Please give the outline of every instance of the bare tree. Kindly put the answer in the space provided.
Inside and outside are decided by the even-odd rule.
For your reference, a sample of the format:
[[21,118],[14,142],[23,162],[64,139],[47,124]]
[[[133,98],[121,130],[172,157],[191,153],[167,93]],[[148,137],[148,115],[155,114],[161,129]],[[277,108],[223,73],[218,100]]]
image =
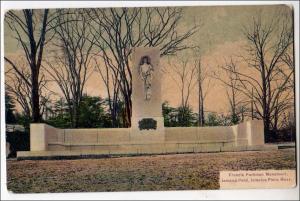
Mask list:
[[[214,78],[222,82],[222,83],[225,87],[227,99],[230,107],[231,118],[231,122],[235,124],[239,122],[240,120],[243,121],[245,116],[250,116],[250,114],[248,114],[249,110],[247,107],[248,104],[251,103],[252,99],[248,97],[248,99],[244,96],[239,87],[239,82],[238,75],[232,72],[238,72],[240,71],[237,65],[237,62],[232,58],[234,57],[230,57],[230,59],[228,62],[225,58],[225,64],[222,66],[218,66],[219,70],[218,74],[214,73]],[[251,113],[251,114],[253,118],[254,113]],[[252,98],[252,93],[251,96]]]
[[120,115],[120,108],[118,102],[119,104],[120,97],[119,99],[120,91],[120,90],[118,82],[119,76],[118,72],[114,73],[107,63],[108,62],[106,57],[103,57],[105,64],[101,66],[97,61],[96,57],[94,59],[96,66],[97,71],[99,72],[102,80],[106,89],[108,98],[108,104],[112,122],[112,127],[120,127],[118,120],[119,119],[118,115]]
[[[281,58],[280,58],[282,63],[284,63],[289,67],[289,71],[285,71],[285,70],[281,68],[277,68],[276,70],[282,74],[282,76],[288,79],[288,84],[291,89],[295,90],[295,64],[293,52],[294,52],[293,45],[292,45],[287,49],[286,54],[285,52]],[[289,74],[292,73],[292,74],[289,78]]]
[[30,94],[31,100],[32,116],[33,122],[40,122],[42,118],[40,112],[39,82],[40,76],[40,69],[44,52],[44,48],[46,44],[53,36],[51,33],[52,28],[49,27],[49,24],[56,20],[56,12],[51,12],[47,9],[41,10],[25,9],[19,12],[11,10],[7,12],[5,16],[5,20],[8,25],[12,31],[14,37],[18,42],[20,44],[26,58],[30,72],[30,83],[26,76],[24,76],[20,70],[20,67],[15,64],[12,60],[5,56],[5,61],[9,63],[13,67],[19,78],[22,78],[24,83],[31,85],[30,90],[31,90]]
[[[289,107],[294,94],[289,91],[289,79],[293,76],[293,72],[288,68],[283,59],[288,49],[293,43],[293,30],[288,18],[282,18],[281,15],[275,16],[269,21],[263,19],[260,14],[255,16],[249,26],[244,28],[244,33],[247,40],[247,56],[242,57],[254,74],[258,75],[258,79],[254,76],[230,68],[226,68],[227,71],[235,74],[238,84],[237,88],[242,91],[244,95],[250,99],[254,98],[254,106],[259,118],[264,119],[264,124],[265,134],[270,138],[270,130],[276,128],[276,120],[282,111]],[[282,76],[281,72],[287,72],[286,76]]]
[[129,58],[132,52],[132,48],[140,46],[151,47],[159,47],[161,52],[161,56],[174,54],[179,51],[189,48],[190,46],[184,43],[189,38],[196,32],[197,27],[193,27],[186,31],[178,32],[179,23],[182,17],[182,10],[175,8],[112,8],[108,9],[87,9],[86,14],[91,18],[91,28],[93,36],[99,36],[99,40],[96,40],[95,43],[100,50],[101,57],[105,60],[105,64],[112,70],[114,76],[118,83],[120,92],[125,105],[126,125],[130,128],[131,110],[132,78]]
[[180,92],[181,105],[179,105],[183,108],[188,108],[189,106],[189,101],[191,94],[192,91],[197,83],[196,81],[197,71],[197,67],[199,66],[191,64],[190,59],[189,57],[185,56],[179,56],[177,60],[170,58],[168,60],[168,68],[164,68],[164,72],[168,74],[173,80]]
[[202,64],[201,54],[198,53],[195,59],[194,60],[194,65],[196,70],[196,74],[198,93],[198,125],[200,126],[204,126],[205,122],[204,103],[209,90],[211,81],[208,69],[204,67],[203,62]]
[[[30,95],[32,90],[31,77],[29,70],[26,66],[25,62],[20,63],[19,61],[18,65],[19,67],[17,73],[14,68],[10,68],[5,72],[6,78],[7,78],[5,83],[6,89],[11,95],[12,93],[12,98],[20,105],[25,115],[28,120],[32,119],[32,100]],[[50,98],[52,94],[47,88],[47,84],[48,82],[45,78],[45,76],[42,72],[41,75],[39,79],[39,86],[38,90],[40,99],[40,103],[39,107],[40,109],[39,114],[43,115],[46,109],[46,103],[49,102]],[[25,78],[28,81],[24,81]]]
[[71,9],[66,9],[62,10],[58,10],[58,16],[56,24],[53,25],[56,35],[53,44],[58,48],[53,51],[52,59],[47,61],[47,66],[44,68],[60,88],[68,104],[70,114],[72,123],[72,127],[77,127],[79,118],[79,105],[82,99],[84,87],[88,78],[92,71],[91,70],[92,51],[94,45],[95,37],[91,36],[86,18],[79,10],[73,12]]
[[[6,91],[10,93],[15,101],[20,105],[27,119],[31,119],[32,115],[31,103],[30,94],[30,88],[25,82],[24,84],[24,79],[19,77],[18,74],[10,72],[6,72],[6,77],[7,79],[5,84],[6,88]],[[30,75],[23,73],[24,77],[27,77],[30,81]]]

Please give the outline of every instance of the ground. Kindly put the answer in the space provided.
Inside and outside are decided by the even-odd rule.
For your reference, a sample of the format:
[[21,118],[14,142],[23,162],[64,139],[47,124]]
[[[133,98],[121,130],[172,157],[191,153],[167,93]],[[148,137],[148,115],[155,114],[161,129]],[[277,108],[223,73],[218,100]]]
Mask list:
[[18,193],[41,192],[60,192],[125,191],[164,190],[181,190],[204,189],[219,189],[218,179],[220,170],[251,170],[274,169],[295,169],[296,166],[294,149],[281,149],[283,150],[269,151],[213,153],[181,154],[168,155],[146,156],[93,159],[65,160],[26,160],[22,161],[12,160],[7,160],[8,190]]

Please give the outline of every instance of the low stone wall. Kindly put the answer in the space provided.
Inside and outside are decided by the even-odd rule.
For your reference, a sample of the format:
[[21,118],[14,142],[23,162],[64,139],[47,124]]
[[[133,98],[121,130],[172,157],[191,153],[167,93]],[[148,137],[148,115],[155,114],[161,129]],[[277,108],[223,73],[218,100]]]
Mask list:
[[165,131],[165,138],[167,142],[197,142],[201,143],[212,142],[230,142],[235,141],[235,137],[231,127],[230,126],[228,127],[176,127],[166,128]]
[[[31,151],[39,151],[88,150],[106,150],[121,150],[130,151],[131,149],[135,150],[143,150],[146,144],[148,152],[169,152],[184,152],[184,150],[188,152],[197,150],[201,151],[210,150],[220,151],[236,147],[255,146],[264,145],[264,141],[263,122],[258,120],[252,120],[233,126],[207,127],[166,127],[164,131],[164,140],[158,142],[155,138],[151,139],[151,134],[145,134],[137,142],[135,134],[132,133],[130,128],[87,129],[60,129],[52,127],[46,124],[31,124],[31,132],[30,136],[31,142]],[[153,151],[149,151],[153,148]]]
[[203,152],[243,151],[266,150],[273,150],[279,148],[274,145],[264,145],[264,135],[263,122],[258,120],[253,120],[242,123],[238,125],[223,127],[178,127],[164,128],[162,136],[157,136],[162,133],[147,131],[137,133],[128,128],[92,129],[58,129],[45,124],[31,124],[31,132],[30,136],[31,146],[31,151],[21,152],[17,152],[17,157],[19,160],[26,159],[52,159],[98,157],[108,156],[152,154],[192,153]]

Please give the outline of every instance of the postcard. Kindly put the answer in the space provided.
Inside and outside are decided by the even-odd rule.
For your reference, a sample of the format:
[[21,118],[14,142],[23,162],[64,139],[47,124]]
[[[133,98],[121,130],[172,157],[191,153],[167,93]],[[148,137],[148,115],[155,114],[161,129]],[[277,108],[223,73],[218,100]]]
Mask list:
[[295,91],[297,80],[295,62],[295,29],[294,6],[288,4],[177,6],[166,5],[162,6],[140,6],[67,8],[11,9],[4,13],[4,58],[3,63],[5,106],[5,123],[7,190],[12,194],[86,192],[113,192],[207,190],[268,189],[291,189],[297,187],[297,154],[296,141],[299,136],[296,127],[298,108]]

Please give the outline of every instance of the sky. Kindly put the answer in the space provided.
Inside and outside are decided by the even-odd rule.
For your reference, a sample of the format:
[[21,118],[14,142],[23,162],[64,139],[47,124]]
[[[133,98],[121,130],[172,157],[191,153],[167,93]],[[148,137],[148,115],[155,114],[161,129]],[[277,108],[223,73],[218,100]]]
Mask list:
[[[223,64],[225,59],[233,55],[237,55],[241,53],[245,44],[245,38],[242,31],[243,26],[248,24],[253,16],[255,16],[260,13],[264,13],[264,17],[269,18],[280,9],[291,11],[290,7],[283,5],[271,5],[265,6],[259,5],[261,6],[207,6],[183,7],[183,18],[180,24],[182,29],[193,26],[195,23],[199,25],[199,29],[197,33],[190,38],[187,42],[199,46],[201,50],[202,65],[207,68],[212,72],[216,70],[218,66]],[[225,93],[225,89],[221,82],[211,78],[210,84],[205,103],[205,111],[224,113],[228,112],[229,108]],[[162,100],[169,102],[171,106],[179,106],[180,100],[179,89],[175,87],[173,79],[167,74],[163,74],[162,94]],[[12,37],[12,34],[5,23],[4,32],[5,56],[15,56],[20,54],[20,47]],[[105,96],[105,91],[99,75],[95,72],[90,78],[87,83],[85,90],[88,94]],[[190,104],[195,112],[198,109],[196,88],[195,88],[190,99]],[[164,67],[169,68],[165,58],[162,58],[160,63]],[[53,89],[58,90],[57,86],[53,83]],[[176,62],[177,58],[176,56],[171,58]],[[186,53],[180,53],[184,55]]]

